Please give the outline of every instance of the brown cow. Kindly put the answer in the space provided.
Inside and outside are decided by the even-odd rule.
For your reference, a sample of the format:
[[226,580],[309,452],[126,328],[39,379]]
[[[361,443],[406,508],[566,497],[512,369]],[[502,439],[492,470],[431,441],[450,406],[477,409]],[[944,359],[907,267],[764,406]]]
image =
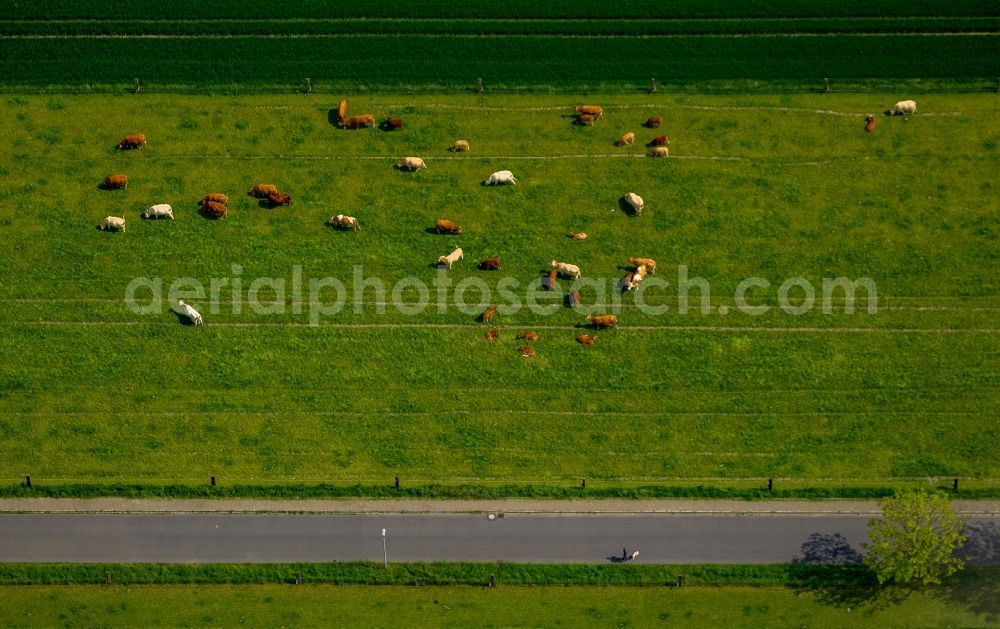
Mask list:
[[587,114],[577,114],[573,123],[582,126],[589,126],[593,125],[596,119],[595,115]]
[[207,193],[203,198],[200,203],[203,205],[209,202],[213,202],[225,205],[227,205],[229,200],[228,196],[222,193]]
[[522,346],[517,349],[522,356],[530,358],[536,358],[536,353],[534,349],[528,346]]
[[205,214],[214,218],[226,218],[228,214],[228,209],[225,204],[210,200],[204,202],[202,205],[202,209]]
[[587,316],[587,321],[596,329],[600,329],[613,327],[617,327],[618,323],[618,319],[616,315],[611,314],[609,315],[591,315]]
[[479,264],[479,268],[482,270],[502,270],[500,258],[496,257],[483,260]]
[[338,123],[341,128],[346,126],[347,107],[347,103],[346,99],[339,101],[338,110]]
[[363,115],[354,116],[348,119],[345,124],[344,127],[348,129],[356,129],[364,127],[375,127],[375,116],[372,114],[361,114]]
[[653,138],[646,146],[649,147],[656,147],[660,146],[669,145],[669,137],[666,135],[661,135]]
[[450,146],[448,150],[452,152],[468,152],[470,149],[469,141],[465,140],[457,140]]
[[570,232],[566,235],[570,238],[574,240],[583,240],[588,237],[586,233],[580,232]]
[[268,203],[272,206],[286,206],[292,203],[291,195],[287,193],[273,192],[267,195]]
[[528,330],[518,334],[516,338],[520,340],[535,341],[539,340],[540,336],[536,332]]
[[573,308],[579,306],[581,300],[579,291],[575,290],[571,290],[567,295],[565,299],[565,303],[566,307]]
[[658,128],[662,125],[663,121],[663,116],[650,116],[644,124],[648,128]]
[[657,146],[653,147],[648,151],[647,156],[652,157],[665,157],[669,156],[669,147],[665,146]]
[[597,336],[595,335],[581,335],[576,338],[578,343],[586,345],[593,345],[596,340]]
[[396,130],[400,130],[404,128],[404,124],[402,119],[389,117],[384,120],[382,124],[382,128],[387,131]]
[[127,189],[128,183],[128,177],[123,174],[118,174],[114,175],[110,175],[106,177],[103,183],[104,187],[108,189]]
[[629,132],[622,135],[616,142],[617,146],[631,145],[634,141],[635,137],[635,132]]
[[490,306],[480,316],[481,320],[484,324],[489,322],[492,318],[497,312],[497,307]]
[[547,276],[542,277],[542,287],[546,290],[553,290],[556,285],[557,275],[557,270],[553,269],[549,271]]
[[267,198],[269,194],[278,192],[278,188],[274,184],[258,183],[247,193],[250,196],[257,198]]
[[873,133],[876,128],[876,123],[874,115],[868,115],[866,118],[865,131],[869,133]]
[[579,105],[574,107],[574,111],[579,114],[593,116],[594,120],[598,119],[603,116],[603,110],[600,106],[592,105]]
[[654,259],[638,257],[628,257],[628,263],[637,268],[640,266],[646,266],[650,274],[655,274],[656,266],[656,262]]
[[116,145],[116,149],[121,150],[139,149],[145,147],[147,143],[146,136],[143,134],[131,134],[126,136]]
[[495,339],[499,338],[500,334],[499,330],[492,329],[487,331],[485,335],[487,339],[490,343],[493,343]]
[[446,219],[438,219],[435,224],[435,230],[437,234],[460,234],[464,231],[462,227],[456,223]]

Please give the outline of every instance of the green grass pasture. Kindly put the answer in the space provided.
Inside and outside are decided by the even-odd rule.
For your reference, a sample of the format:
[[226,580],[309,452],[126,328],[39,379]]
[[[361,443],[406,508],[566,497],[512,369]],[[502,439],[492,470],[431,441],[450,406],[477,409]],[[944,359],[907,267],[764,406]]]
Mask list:
[[[410,482],[531,483],[591,479],[619,483],[780,478],[849,485],[931,477],[1000,478],[997,424],[1000,338],[998,111],[995,95],[891,94],[752,96],[345,95],[353,112],[405,118],[403,132],[337,130],[329,121],[339,96],[9,95],[0,98],[0,121],[9,157],[0,164],[0,244],[7,253],[0,280],[0,476],[72,482],[202,482],[211,474],[232,482],[383,482],[398,473]],[[559,295],[537,291],[538,278],[554,257],[582,266],[584,312],[562,308]],[[614,298],[628,255],[657,258],[659,285]],[[846,312],[843,290],[829,292],[830,313],[822,312],[824,278],[870,278],[877,290],[858,289],[856,311]],[[575,343],[587,312],[620,312],[621,329],[601,332],[591,348]],[[273,182],[295,198],[289,207],[268,210],[244,193],[256,182]],[[168,308],[172,284],[206,316],[204,328],[182,326]],[[863,132],[864,114],[882,112],[903,96],[919,100],[916,117],[879,117],[876,134]],[[583,98],[600,101],[607,113],[593,128],[573,127],[565,116]],[[230,218],[215,222],[199,216],[197,201],[210,190],[230,194]],[[476,316],[488,303],[503,306],[495,321],[502,337],[490,345]],[[644,158],[643,142],[664,131],[671,136],[671,158]],[[338,212],[359,217],[361,232],[337,232],[323,223]],[[140,213],[154,203],[172,203],[177,220],[142,221]],[[518,186],[492,188],[479,183],[499,168],[515,171]],[[112,148],[124,134],[147,133],[149,147],[127,153]],[[518,356],[518,331],[539,331],[534,361]],[[458,244],[467,254],[449,273],[434,268],[434,261]],[[628,190],[646,198],[645,213],[631,217],[617,201]],[[94,228],[105,215],[126,216],[126,233],[103,233]],[[460,237],[427,233],[440,216],[464,225]],[[429,168],[409,174],[392,168],[403,155],[422,156]],[[128,190],[104,191],[98,185],[112,172],[130,176]],[[735,300],[745,278],[760,278],[746,294],[752,315]],[[501,256],[503,272],[479,272],[476,261]],[[639,126],[652,113],[667,117],[663,130]],[[467,155],[445,150],[460,137],[472,143]],[[613,146],[625,131],[638,132],[634,146]],[[125,302],[129,283],[140,278],[133,306]],[[583,242],[565,237],[570,230],[589,233]]]

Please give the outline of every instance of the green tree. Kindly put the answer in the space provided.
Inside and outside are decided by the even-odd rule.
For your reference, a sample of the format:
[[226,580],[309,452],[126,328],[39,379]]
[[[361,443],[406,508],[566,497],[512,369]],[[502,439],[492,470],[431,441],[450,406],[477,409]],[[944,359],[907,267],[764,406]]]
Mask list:
[[964,560],[955,554],[965,543],[964,520],[955,514],[945,494],[908,490],[900,492],[881,503],[883,517],[869,520],[869,535],[872,542],[861,544],[867,552],[864,562],[874,570],[880,584],[890,583],[920,585],[940,584],[942,579],[959,571],[964,565]]

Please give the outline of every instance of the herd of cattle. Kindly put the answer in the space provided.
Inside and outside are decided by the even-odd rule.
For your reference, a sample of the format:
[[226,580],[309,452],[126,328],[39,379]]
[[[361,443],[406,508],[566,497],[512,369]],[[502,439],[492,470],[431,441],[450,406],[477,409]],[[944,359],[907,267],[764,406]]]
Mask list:
[[[647,275],[655,273],[656,263],[652,258],[628,257],[630,270],[619,284],[622,292],[636,289]],[[542,287],[551,291],[560,277],[578,280],[583,276],[578,265],[552,259],[548,275],[542,278]],[[280,192],[274,184],[258,183],[247,192],[249,196],[264,200],[272,207],[291,204],[291,195]],[[208,193],[198,202],[204,215],[213,218],[227,218],[229,197],[221,193]],[[346,129],[356,129],[375,126],[375,115],[369,114],[347,117],[347,100],[341,100],[337,109],[338,127]],[[570,116],[575,124],[589,126],[604,116],[603,108],[595,105],[578,105]],[[341,230],[360,231],[360,223],[356,217],[340,214],[330,217],[326,224]],[[654,137],[645,145],[650,148],[649,157],[668,157],[669,138],[665,134]],[[509,169],[491,173],[483,182],[485,186],[516,185],[516,178]],[[638,217],[644,210],[644,199],[634,192],[627,192],[620,200],[622,206]],[[587,316],[588,325],[595,329],[617,328],[618,319],[615,314]],[[155,204],[142,213],[144,219],[175,218],[170,204]],[[124,137],[115,147],[120,150],[141,149],[147,145],[146,135],[132,134]],[[438,234],[458,235],[463,233],[463,228],[452,220],[442,218],[436,221],[434,231]],[[394,165],[398,169],[412,172],[428,167],[420,157],[406,156]],[[914,100],[899,101],[885,114],[891,116],[916,114],[916,104]],[[456,247],[451,253],[439,256],[437,264],[448,269],[465,258],[462,247]],[[125,217],[107,216],[97,227],[105,231],[125,231]],[[128,176],[123,174],[114,174],[104,178],[104,189],[128,189]],[[178,305],[182,316],[195,325],[204,325],[203,318],[192,306],[181,301]],[[477,264],[480,270],[502,270],[500,258],[488,258]],[[404,129],[403,120],[389,117],[380,126],[389,131]],[[470,143],[462,138],[447,148],[453,152],[469,152]],[[566,305],[572,308],[580,304],[580,296],[576,290],[570,290],[566,298]],[[626,146],[635,142],[635,132],[627,132],[619,138],[615,145]],[[642,125],[648,128],[659,128],[663,123],[663,116],[651,116]],[[478,318],[487,325],[497,312],[496,307],[490,306]],[[541,337],[533,331],[525,331],[517,336],[517,340],[536,341]],[[865,118],[865,132],[873,133],[876,127],[874,114]],[[525,345],[517,348],[522,356],[533,358],[537,355],[532,347]],[[577,337],[579,344],[593,345],[597,336],[585,334]],[[501,335],[498,329],[490,328],[485,335],[491,343]],[[566,235],[573,240],[587,239],[586,233],[570,232]]]

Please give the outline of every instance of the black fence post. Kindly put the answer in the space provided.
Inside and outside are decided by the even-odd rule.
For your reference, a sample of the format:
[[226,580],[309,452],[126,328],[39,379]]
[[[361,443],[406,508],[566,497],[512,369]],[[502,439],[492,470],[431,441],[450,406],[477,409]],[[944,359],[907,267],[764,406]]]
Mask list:
[[676,587],[680,588],[683,587],[683,574],[678,574],[676,580]]
[[768,491],[773,491],[773,480],[774,479],[770,478],[768,480]]
[[210,480],[211,486],[214,487],[216,486],[216,477],[213,475]]
[[582,479],[581,486],[584,490],[586,487],[586,477],[584,477]]
[[394,485],[395,483],[395,488],[398,489],[400,488],[400,480],[399,476],[395,476]]
[[957,492],[958,491],[959,479],[954,477],[953,482],[953,491]]
[[483,79],[484,78],[480,77],[478,78],[477,79],[477,92],[481,94],[484,90]]
[[301,585],[302,581],[302,577],[301,573],[297,572],[296,574],[295,572],[295,585]]
[[28,488],[32,488],[32,483],[30,475],[25,475],[25,486]]

